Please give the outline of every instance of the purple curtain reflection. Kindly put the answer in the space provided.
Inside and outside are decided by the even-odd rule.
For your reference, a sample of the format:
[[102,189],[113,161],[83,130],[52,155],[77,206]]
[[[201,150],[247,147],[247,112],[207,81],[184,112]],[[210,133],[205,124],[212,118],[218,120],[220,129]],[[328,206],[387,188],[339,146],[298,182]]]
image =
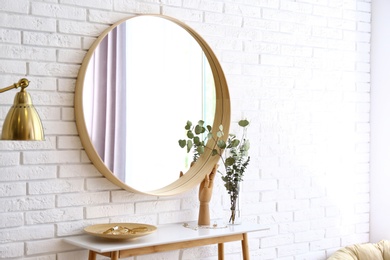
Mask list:
[[86,75],[83,98],[85,118],[88,131],[93,144],[98,154],[110,170],[121,180],[125,181],[126,135],[126,52],[126,23],[122,23],[109,33],[98,46],[93,55],[89,64]]

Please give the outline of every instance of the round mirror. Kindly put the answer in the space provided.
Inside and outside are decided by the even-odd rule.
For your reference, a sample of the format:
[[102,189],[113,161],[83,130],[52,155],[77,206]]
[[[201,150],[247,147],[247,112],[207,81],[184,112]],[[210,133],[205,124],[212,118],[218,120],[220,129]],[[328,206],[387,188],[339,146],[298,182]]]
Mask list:
[[[188,119],[194,123],[201,119],[216,128],[223,124],[224,131],[228,133],[230,122],[230,103],[227,85],[221,66],[209,46],[194,30],[173,18],[159,15],[140,15],[120,21],[109,28],[97,39],[88,52],[81,66],[76,85],[75,104],[76,123],[82,143],[89,158],[103,175],[115,184],[129,191],[160,196],[177,194],[186,191],[199,183],[218,161],[218,156],[212,156],[209,148],[190,168],[192,156],[178,145],[178,140],[185,138],[186,134],[184,127]],[[207,146],[212,148],[217,144],[211,139]]]

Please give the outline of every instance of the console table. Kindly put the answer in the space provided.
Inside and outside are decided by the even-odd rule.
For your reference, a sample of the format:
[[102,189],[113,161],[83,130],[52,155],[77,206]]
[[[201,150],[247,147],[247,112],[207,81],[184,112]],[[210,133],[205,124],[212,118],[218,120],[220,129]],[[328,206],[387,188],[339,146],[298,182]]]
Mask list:
[[189,227],[185,227],[181,224],[159,225],[154,233],[131,240],[109,240],[96,237],[89,235],[83,235],[64,238],[64,242],[89,250],[89,260],[96,260],[96,255],[99,254],[109,257],[113,260],[117,260],[121,258],[133,256],[160,252],[214,244],[218,244],[218,260],[224,260],[224,242],[241,241],[243,260],[249,260],[248,238],[247,233],[256,231],[269,230],[266,228],[262,228],[259,224],[249,224],[229,225],[225,227],[207,228],[200,228],[196,229]]

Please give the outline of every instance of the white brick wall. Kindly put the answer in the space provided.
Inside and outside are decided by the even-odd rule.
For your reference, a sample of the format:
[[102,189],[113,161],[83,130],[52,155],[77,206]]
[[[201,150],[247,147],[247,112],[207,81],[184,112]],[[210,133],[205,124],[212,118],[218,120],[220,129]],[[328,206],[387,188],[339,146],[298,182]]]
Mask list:
[[[9,85],[25,75],[32,81],[29,90],[42,118],[46,134],[46,142],[0,142],[0,259],[55,260],[86,259],[87,253],[60,241],[65,236],[80,234],[83,227],[91,224],[112,221],[134,221],[158,224],[196,220],[197,216],[197,189],[173,197],[161,198],[130,193],[120,189],[102,177],[90,163],[82,148],[75,125],[73,101],[76,77],[83,58],[90,45],[102,31],[117,20],[140,13],[159,13],[175,17],[187,23],[206,39],[217,55],[223,67],[230,87],[233,121],[246,116],[252,123],[249,132],[252,160],[244,180],[242,206],[244,221],[260,223],[270,231],[250,233],[250,250],[253,259],[324,259],[338,248],[349,244],[368,241],[369,225],[369,177],[370,45],[371,0],[298,0],[238,1],[184,0],[180,1],[72,0],[1,0],[0,9],[0,87]],[[136,259],[216,259],[217,250],[215,246],[144,256]],[[212,218],[224,217],[226,193],[219,180],[216,184],[212,202]],[[0,123],[3,119],[15,93],[6,92],[0,95]],[[227,259],[239,259],[240,243],[228,243],[226,247]]]

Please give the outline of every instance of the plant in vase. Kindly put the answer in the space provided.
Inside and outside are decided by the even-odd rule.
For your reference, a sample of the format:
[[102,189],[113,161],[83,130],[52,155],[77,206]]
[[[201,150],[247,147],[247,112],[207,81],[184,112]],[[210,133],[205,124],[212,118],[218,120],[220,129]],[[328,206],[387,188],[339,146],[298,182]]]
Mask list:
[[187,139],[182,139],[178,141],[181,148],[187,147],[187,153],[193,151],[193,163],[198,159],[200,155],[204,153],[205,149],[211,149],[206,146],[207,141],[212,138],[216,141],[216,148],[212,148],[212,156],[219,156],[223,166],[224,170],[223,172],[219,170],[218,171],[221,175],[225,187],[228,192],[230,200],[230,214],[229,223],[233,224],[237,224],[238,204],[239,200],[240,184],[243,180],[244,173],[249,163],[250,159],[248,152],[250,147],[250,143],[246,136],[249,124],[249,120],[240,120],[238,123],[242,130],[242,134],[240,138],[235,134],[230,133],[226,141],[221,139],[224,135],[222,126],[214,133],[212,128],[210,125],[204,126],[204,121],[200,120],[197,125],[194,126],[191,121],[187,121],[185,128],[187,132]]

